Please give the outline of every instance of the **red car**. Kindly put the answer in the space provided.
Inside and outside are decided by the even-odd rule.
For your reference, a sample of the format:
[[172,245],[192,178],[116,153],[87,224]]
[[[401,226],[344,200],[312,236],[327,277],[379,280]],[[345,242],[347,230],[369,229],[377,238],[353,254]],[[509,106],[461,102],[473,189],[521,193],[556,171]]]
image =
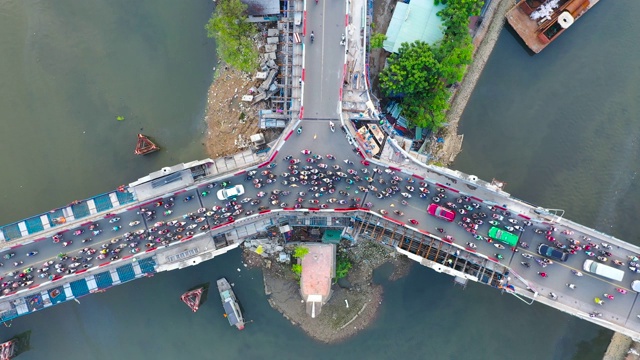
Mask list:
[[455,218],[455,212],[446,208],[439,206],[435,203],[431,203],[427,208],[427,212],[431,215],[450,222],[453,222]]

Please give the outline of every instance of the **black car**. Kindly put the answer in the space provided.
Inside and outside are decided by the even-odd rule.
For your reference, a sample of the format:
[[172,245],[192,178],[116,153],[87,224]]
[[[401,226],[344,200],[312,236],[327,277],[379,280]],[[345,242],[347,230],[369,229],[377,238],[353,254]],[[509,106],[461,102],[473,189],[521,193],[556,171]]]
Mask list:
[[569,254],[565,252],[552,247],[545,244],[541,244],[538,248],[538,254],[556,260],[566,262]]

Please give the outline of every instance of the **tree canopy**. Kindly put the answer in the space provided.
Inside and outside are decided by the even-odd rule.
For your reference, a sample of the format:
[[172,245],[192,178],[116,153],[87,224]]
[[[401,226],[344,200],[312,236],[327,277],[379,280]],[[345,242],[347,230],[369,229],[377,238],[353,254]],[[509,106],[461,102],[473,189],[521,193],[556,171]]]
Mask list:
[[397,53],[392,54],[388,60],[389,66],[380,73],[380,86],[383,94],[390,98],[396,98],[401,102],[404,116],[414,125],[430,128],[436,130],[446,122],[446,112],[449,107],[448,101],[450,94],[448,88],[453,84],[462,80],[467,66],[472,61],[473,46],[468,27],[469,16],[479,13],[482,7],[482,1],[474,0],[435,0],[447,6],[438,13],[446,27],[443,39],[436,44],[432,45],[419,41],[412,43],[403,43]]
[[379,33],[373,33],[370,38],[370,42],[369,42],[372,49],[375,49],[382,48],[384,42],[387,38],[385,34]]
[[239,0],[222,0],[218,1],[214,12],[205,27],[208,37],[215,38],[217,46],[217,52],[220,59],[233,67],[243,71],[252,71],[258,66],[258,52],[252,40],[258,31],[256,25],[246,21],[246,12],[247,6]]
[[296,246],[294,250],[294,252],[293,257],[301,259],[306,255],[309,253],[309,248],[302,246]]

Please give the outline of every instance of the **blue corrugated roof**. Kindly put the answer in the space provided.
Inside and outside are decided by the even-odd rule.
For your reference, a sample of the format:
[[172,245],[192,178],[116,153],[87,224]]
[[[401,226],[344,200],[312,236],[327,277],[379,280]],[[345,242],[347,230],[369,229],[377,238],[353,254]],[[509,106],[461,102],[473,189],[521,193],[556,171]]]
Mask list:
[[423,41],[430,44],[434,44],[443,38],[443,29],[442,20],[436,14],[446,6],[441,4],[436,6],[432,0],[412,0],[409,4],[398,2],[386,33],[387,39],[383,44],[383,48],[390,52],[397,52],[403,42],[412,43],[418,40]]

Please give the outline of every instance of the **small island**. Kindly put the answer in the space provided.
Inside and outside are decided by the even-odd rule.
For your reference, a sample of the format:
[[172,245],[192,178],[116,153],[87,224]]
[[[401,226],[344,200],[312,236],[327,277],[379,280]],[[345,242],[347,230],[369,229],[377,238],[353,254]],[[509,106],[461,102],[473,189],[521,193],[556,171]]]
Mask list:
[[[326,228],[313,235],[296,239],[295,235],[287,242],[260,239],[245,241],[244,261],[251,267],[262,267],[266,294],[271,306],[313,338],[324,343],[337,343],[354,335],[368,326],[375,320],[379,307],[383,300],[383,287],[372,282],[373,271],[385,263],[390,263],[395,267],[390,280],[398,279],[407,273],[411,262],[390,248],[368,240],[352,241],[343,239],[336,243],[330,243],[320,240],[338,229]],[[312,273],[312,277],[306,277],[305,267]],[[306,229],[300,228],[297,233],[304,233]]]

